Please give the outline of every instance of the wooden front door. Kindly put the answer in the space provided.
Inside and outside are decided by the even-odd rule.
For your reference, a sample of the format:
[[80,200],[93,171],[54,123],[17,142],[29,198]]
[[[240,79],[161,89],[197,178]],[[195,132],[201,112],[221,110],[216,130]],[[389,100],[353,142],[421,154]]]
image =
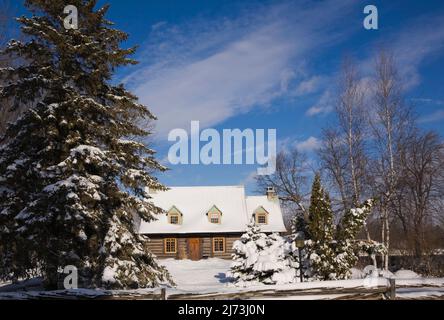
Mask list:
[[189,259],[194,260],[200,260],[201,258],[201,250],[200,239],[198,238],[189,238],[188,241],[188,247]]

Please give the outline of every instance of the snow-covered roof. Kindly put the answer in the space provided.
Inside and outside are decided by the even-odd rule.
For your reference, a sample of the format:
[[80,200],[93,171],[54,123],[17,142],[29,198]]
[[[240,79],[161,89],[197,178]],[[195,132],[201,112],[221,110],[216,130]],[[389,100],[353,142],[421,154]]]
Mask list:
[[[180,224],[169,224],[166,214],[158,215],[156,221],[146,222],[141,220],[139,232],[143,234],[176,234],[199,233],[217,233],[244,232],[248,223],[256,209],[261,206],[268,212],[268,224],[260,226],[263,232],[286,232],[278,199],[269,200],[266,196],[246,196],[244,186],[214,186],[196,187],[192,187],[172,187],[167,191],[155,192],[150,194],[155,205],[167,211],[174,206],[183,214]],[[208,219],[207,213],[213,206],[217,207],[222,213],[220,224],[211,223]]]

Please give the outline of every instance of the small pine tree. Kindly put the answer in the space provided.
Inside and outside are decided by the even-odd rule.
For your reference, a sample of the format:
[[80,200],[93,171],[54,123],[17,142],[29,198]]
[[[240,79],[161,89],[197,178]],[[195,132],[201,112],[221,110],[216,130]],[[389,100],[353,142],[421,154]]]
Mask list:
[[306,242],[308,248],[310,261],[313,272],[313,277],[323,280],[332,279],[336,277],[335,272],[335,252],[333,248],[334,242],[334,235],[333,212],[332,212],[330,199],[328,193],[322,188],[320,175],[317,173],[313,182],[309,212],[308,231],[311,240]]
[[372,209],[374,201],[370,199],[366,201],[361,205],[359,207],[348,210],[342,218],[336,232],[336,245],[335,249],[336,253],[336,257],[335,262],[337,278],[342,279],[348,279],[351,275],[351,268],[355,266],[358,260],[358,254],[360,250],[362,250],[361,242],[355,240],[357,235],[364,225],[366,220]]
[[234,282],[238,284],[245,282],[256,280],[256,275],[252,269],[258,255],[259,248],[265,247],[266,239],[266,235],[260,231],[260,227],[256,225],[253,218],[248,225],[245,233],[241,236],[240,240],[234,241],[233,248],[234,252],[232,255],[232,260],[233,260],[228,276],[233,278]]
[[69,4],[77,6],[79,17],[79,29],[65,30],[63,12],[67,1],[57,0],[26,0],[25,4],[34,14],[30,17],[18,18],[28,42],[11,41],[5,51],[8,56],[20,57],[21,65],[0,70],[0,83],[6,83],[0,89],[0,98],[13,98],[16,109],[25,104],[33,106],[16,123],[9,127],[4,138],[5,143],[0,150],[0,259],[5,267],[0,272],[4,278],[26,276],[30,268],[42,270],[48,288],[56,287],[58,270],[68,265],[76,265],[85,286],[113,288],[151,287],[169,279],[167,271],[156,263],[154,256],[146,250],[145,238],[136,233],[133,223],[134,214],[149,222],[162,210],[149,201],[146,187],[161,190],[166,189],[152,176],[153,172],[166,170],[154,159],[154,151],[137,141],[151,133],[136,125],[142,120],[149,121],[156,118],[122,85],[113,85],[110,80],[116,67],[137,63],[128,57],[135,49],[122,49],[119,44],[127,39],[127,34],[111,27],[112,23],[105,19],[108,6],[95,10],[96,0],[72,0]]
[[333,214],[330,199],[328,194],[321,185],[321,180],[320,175],[318,172],[315,176],[312,187],[309,211],[308,231],[310,239],[314,241],[332,241],[334,235]]
[[233,246],[234,252],[232,256],[233,261],[231,266],[231,270],[226,275],[231,277],[237,286],[244,286],[262,283],[267,284],[286,283],[293,282],[295,277],[295,272],[288,257],[288,253],[289,249],[288,244],[283,238],[276,234],[268,236],[260,231],[260,229],[253,220],[248,224],[246,233],[242,235],[240,240],[236,241]]

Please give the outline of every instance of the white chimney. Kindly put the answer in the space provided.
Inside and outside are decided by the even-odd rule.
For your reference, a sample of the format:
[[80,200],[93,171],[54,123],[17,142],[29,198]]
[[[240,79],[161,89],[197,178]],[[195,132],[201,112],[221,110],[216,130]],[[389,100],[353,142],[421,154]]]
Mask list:
[[266,194],[269,201],[272,201],[277,199],[277,195],[275,190],[274,187],[267,187],[267,189]]

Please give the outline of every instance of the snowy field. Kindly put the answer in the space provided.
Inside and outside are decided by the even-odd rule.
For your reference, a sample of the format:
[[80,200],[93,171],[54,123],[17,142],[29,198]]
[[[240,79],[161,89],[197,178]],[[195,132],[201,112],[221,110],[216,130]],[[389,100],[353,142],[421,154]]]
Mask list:
[[[214,258],[199,261],[166,259],[160,261],[170,272],[176,284],[176,288],[167,288],[167,296],[181,294],[230,294],[251,291],[267,291],[271,292],[265,297],[255,297],[255,299],[280,299],[285,300],[334,299],[343,298],[344,294],[329,293],[325,291],[341,288],[347,288],[352,289],[365,287],[365,279],[359,279],[336,281],[308,282],[282,285],[261,285],[244,288],[235,287],[229,283],[230,279],[226,278],[225,274],[229,269],[232,261]],[[397,299],[444,299],[444,278],[423,278],[408,270],[403,270],[387,276],[395,277],[397,286],[396,295]],[[0,283],[0,299],[24,299],[37,297],[41,294],[38,279],[27,280],[28,285],[17,285],[16,290],[8,283]],[[75,296],[76,292],[93,298],[106,294],[99,290],[80,290],[78,291],[44,293],[46,297],[65,295],[71,297]],[[129,290],[125,292],[135,297],[152,292],[158,293],[159,289],[142,289],[140,290]],[[296,295],[273,296],[274,290],[281,291],[295,290],[300,292]],[[386,278],[378,278],[374,285],[384,286],[388,283]],[[359,270],[354,270],[355,277],[360,277]]]
[[207,291],[212,290],[216,291],[224,288],[229,280],[225,277],[225,273],[229,270],[231,261],[217,258],[211,258],[209,259],[201,260],[197,261],[168,259],[160,260],[160,263],[166,267],[172,276],[176,284],[178,289],[186,291]]
[[[177,292],[224,293],[247,290],[258,290],[266,288],[282,290],[293,289],[303,289],[312,290],[318,288],[333,288],[360,287],[365,286],[364,279],[357,279],[341,281],[308,282],[286,285],[266,286],[266,285],[247,288],[234,288],[229,283],[229,279],[225,278],[225,274],[229,269],[232,261],[215,258],[197,261],[167,259],[161,260],[161,264],[168,269],[176,283]],[[407,270],[400,270],[394,274],[390,273],[386,275],[396,279],[397,287],[397,298],[408,299],[435,298],[439,297],[444,298],[444,278],[423,278],[411,271]],[[342,295],[302,295],[286,297],[280,297],[277,299],[296,299],[300,300],[313,299],[331,299],[340,298]],[[354,270],[354,276],[359,277],[361,272]],[[384,279],[379,279],[379,281],[387,281]]]

